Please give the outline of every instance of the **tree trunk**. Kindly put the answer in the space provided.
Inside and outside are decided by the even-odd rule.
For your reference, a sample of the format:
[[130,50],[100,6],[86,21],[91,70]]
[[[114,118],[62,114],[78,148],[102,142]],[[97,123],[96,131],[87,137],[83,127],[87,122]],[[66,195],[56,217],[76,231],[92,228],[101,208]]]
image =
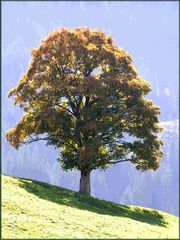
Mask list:
[[87,195],[90,195],[90,171],[83,171],[82,169],[81,174],[80,183],[80,187],[79,192]]

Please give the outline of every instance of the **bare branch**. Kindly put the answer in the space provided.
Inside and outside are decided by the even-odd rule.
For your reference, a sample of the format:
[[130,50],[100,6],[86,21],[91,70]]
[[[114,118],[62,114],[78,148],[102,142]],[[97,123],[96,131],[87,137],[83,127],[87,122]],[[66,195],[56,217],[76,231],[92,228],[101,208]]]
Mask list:
[[23,142],[21,143],[27,145],[33,142],[35,142],[45,140],[49,140],[50,138],[49,137],[43,138],[38,138],[34,139],[30,136],[28,136],[32,139],[25,142]]
[[130,161],[131,163],[132,159],[123,159],[125,160],[121,160],[110,162],[108,163],[113,164],[117,164],[117,163]]
[[[112,165],[122,162],[129,162],[127,161],[132,162],[132,159],[121,159],[123,160],[111,161],[104,163],[107,164],[114,164]],[[94,166],[93,166],[92,170],[95,169],[96,169],[101,166],[102,166],[102,163],[98,164]]]

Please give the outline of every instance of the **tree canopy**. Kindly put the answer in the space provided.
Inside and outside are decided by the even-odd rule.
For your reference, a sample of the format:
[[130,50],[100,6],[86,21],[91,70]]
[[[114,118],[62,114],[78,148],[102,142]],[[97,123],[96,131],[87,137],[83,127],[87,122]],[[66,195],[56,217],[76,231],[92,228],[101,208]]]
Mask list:
[[39,47],[32,49],[32,59],[26,72],[22,75],[18,84],[15,88],[11,89],[8,96],[15,96],[15,104],[19,104],[25,112],[18,124],[7,132],[6,137],[13,147],[17,148],[24,144],[28,144],[37,141],[46,140],[48,144],[53,145],[60,150],[60,163],[62,168],[66,170],[70,170],[74,169],[82,171],[91,171],[98,168],[105,169],[113,164],[125,161],[129,161],[138,169],[144,171],[150,169],[156,170],[158,167],[163,154],[161,150],[162,142],[158,137],[158,133],[162,130],[159,126],[159,119],[160,109],[150,100],[144,97],[152,90],[150,84],[138,75],[136,68],[133,64],[132,58],[125,50],[114,44],[114,39],[98,29],[80,28],[72,29],[62,28],[50,33],[47,37],[41,41]]

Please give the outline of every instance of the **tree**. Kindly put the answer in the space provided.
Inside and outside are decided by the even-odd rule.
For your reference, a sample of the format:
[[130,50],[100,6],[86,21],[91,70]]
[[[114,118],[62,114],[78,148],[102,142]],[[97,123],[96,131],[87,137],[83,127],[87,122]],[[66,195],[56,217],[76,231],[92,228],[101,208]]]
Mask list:
[[161,150],[162,141],[158,138],[158,134],[161,130],[158,124],[158,117],[160,113],[158,106],[154,105],[152,101],[143,97],[151,91],[151,85],[137,74],[130,55],[120,47],[115,45],[112,37],[106,35],[101,30],[85,28],[69,29],[63,28],[50,33],[47,38],[42,40],[39,47],[32,50],[32,59],[27,71],[21,77],[18,85],[9,92],[8,96],[15,95],[15,104],[18,103],[25,112],[18,124],[7,132],[6,138],[17,150],[19,146],[42,140],[46,140],[48,144],[60,149],[60,160],[61,167],[65,170],[70,170],[75,169],[81,171],[80,188],[80,193],[90,194],[90,175],[91,171],[99,168],[104,169],[114,164],[129,161],[138,169],[144,171],[150,169],[156,170],[158,167],[163,154]]

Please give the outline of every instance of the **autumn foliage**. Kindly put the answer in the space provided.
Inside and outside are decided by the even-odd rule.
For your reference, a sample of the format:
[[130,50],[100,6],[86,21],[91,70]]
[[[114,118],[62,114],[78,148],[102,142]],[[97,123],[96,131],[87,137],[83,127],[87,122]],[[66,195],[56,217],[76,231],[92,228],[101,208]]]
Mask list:
[[153,104],[151,100],[144,98],[151,90],[151,85],[138,75],[137,71],[134,66],[130,55],[120,47],[115,45],[111,36],[107,36],[101,30],[85,28],[69,29],[63,28],[50,33],[46,38],[42,40],[39,47],[32,50],[32,59],[27,70],[21,77],[17,86],[9,92],[9,96],[15,96],[15,104],[19,104],[25,112],[18,124],[7,132],[6,138],[16,149],[23,144],[28,144],[35,141],[45,140],[50,144],[60,149],[60,163],[62,168],[66,170],[71,169],[81,170],[82,176],[89,175],[91,171],[98,168],[105,169],[113,164],[125,161],[129,161],[139,170],[157,169],[163,154],[161,150],[162,141],[158,138],[158,134],[161,130],[158,124],[158,117],[160,113],[159,107]]

